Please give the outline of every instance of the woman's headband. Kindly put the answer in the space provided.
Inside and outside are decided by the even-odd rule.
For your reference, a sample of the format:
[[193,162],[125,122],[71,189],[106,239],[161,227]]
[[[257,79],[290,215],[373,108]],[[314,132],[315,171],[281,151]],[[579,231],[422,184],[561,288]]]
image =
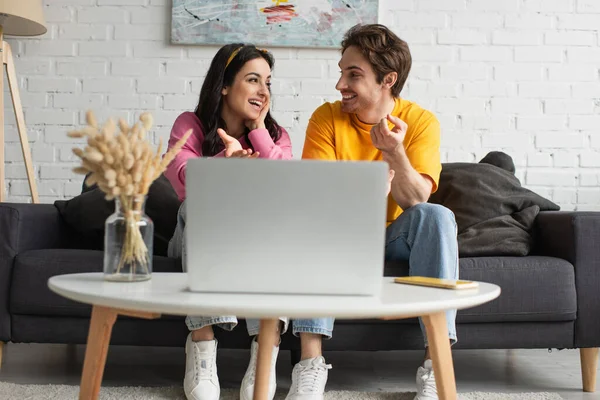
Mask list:
[[[245,45],[242,45],[234,50],[229,57],[226,64],[225,68],[225,70],[237,55],[244,46],[245,48]],[[257,48],[256,49],[264,53],[268,53],[269,52],[265,49]]]
[[227,61],[225,68],[226,69],[234,58],[236,57],[239,52],[244,46],[240,46],[232,52]]

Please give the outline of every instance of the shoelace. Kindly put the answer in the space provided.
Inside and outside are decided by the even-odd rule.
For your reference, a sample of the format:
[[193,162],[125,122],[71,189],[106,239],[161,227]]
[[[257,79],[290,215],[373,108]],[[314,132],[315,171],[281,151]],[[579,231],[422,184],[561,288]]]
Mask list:
[[322,362],[315,364],[313,361],[309,366],[303,367],[299,374],[299,380],[296,382],[298,390],[296,391],[299,393],[311,393],[316,392],[321,390],[320,386],[322,382],[323,373],[327,370],[331,369],[333,367],[329,364],[326,364]]
[[438,395],[437,394],[437,389],[435,379],[433,372],[433,370],[428,370],[426,373],[421,376],[421,380],[423,384],[423,394],[430,396]]
[[[213,371],[215,363],[211,360],[206,358],[200,358],[200,355],[201,353],[197,346],[194,345],[194,353],[196,369],[196,379],[211,379],[213,376]],[[200,359],[200,367],[198,362],[199,358]]]

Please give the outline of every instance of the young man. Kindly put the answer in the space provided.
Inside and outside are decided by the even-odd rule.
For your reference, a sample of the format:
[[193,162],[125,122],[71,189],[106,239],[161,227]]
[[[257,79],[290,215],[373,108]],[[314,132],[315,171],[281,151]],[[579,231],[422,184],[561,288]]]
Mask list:
[[[303,159],[385,161],[390,165],[391,192],[388,200],[386,244],[385,253],[386,260],[409,260],[411,275],[458,279],[458,253],[455,221],[453,213],[444,207],[427,203],[430,194],[437,189],[441,169],[440,150],[440,125],[434,114],[399,96],[411,68],[411,55],[407,44],[383,25],[364,25],[354,27],[347,32],[342,43],[342,57],[339,63],[341,76],[336,86],[343,100],[321,105],[313,114],[308,125],[303,152]],[[421,323],[425,341],[425,361],[417,372],[417,400],[433,400],[438,398],[425,332]],[[449,338],[453,344],[456,340],[455,311],[447,312]]]

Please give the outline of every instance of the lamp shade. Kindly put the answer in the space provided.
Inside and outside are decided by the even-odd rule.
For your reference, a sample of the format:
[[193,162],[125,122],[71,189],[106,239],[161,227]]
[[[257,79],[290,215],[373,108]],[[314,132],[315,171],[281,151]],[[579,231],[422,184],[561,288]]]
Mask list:
[[34,36],[41,35],[47,32],[43,15],[42,0],[0,0],[0,24],[3,29],[3,33],[7,35],[20,36]]

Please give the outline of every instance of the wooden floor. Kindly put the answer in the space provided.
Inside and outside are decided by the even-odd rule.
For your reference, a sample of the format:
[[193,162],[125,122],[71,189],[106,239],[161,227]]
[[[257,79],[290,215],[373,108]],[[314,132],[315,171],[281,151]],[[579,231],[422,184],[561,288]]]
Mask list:
[[[495,392],[558,392],[565,400],[583,400],[600,399],[600,393],[582,393],[578,350],[554,350],[550,353],[546,350],[456,350],[454,356],[458,392],[482,391]],[[423,354],[415,351],[399,352],[334,352],[326,354],[327,362],[333,364],[328,384],[328,389],[371,391],[415,391],[415,371]],[[31,384],[79,384],[84,352],[84,346],[24,344],[7,344],[4,349],[3,365],[0,371],[0,381]],[[112,346],[109,351],[103,385],[112,386],[140,385],[145,386],[173,386],[182,384],[185,364],[184,348],[159,348]],[[225,388],[238,388],[247,365],[249,352],[224,350],[219,352],[218,366],[221,385]],[[277,368],[279,388],[289,388],[291,369],[289,352],[281,352]]]

